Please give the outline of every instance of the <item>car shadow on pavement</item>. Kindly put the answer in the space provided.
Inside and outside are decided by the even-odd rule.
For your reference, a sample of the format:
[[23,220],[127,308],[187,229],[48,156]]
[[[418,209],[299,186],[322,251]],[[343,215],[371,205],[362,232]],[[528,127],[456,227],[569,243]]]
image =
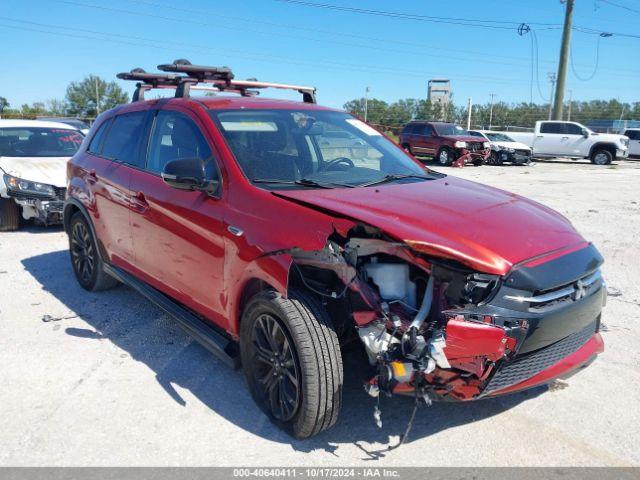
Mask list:
[[[172,385],[176,385],[191,392],[203,404],[240,428],[269,440],[291,445],[294,450],[305,452],[324,450],[337,456],[338,446],[347,443],[356,445],[361,451],[365,460],[375,460],[384,457],[388,452],[387,445],[395,444],[407,425],[414,403],[413,398],[397,397],[380,399],[383,428],[377,428],[372,417],[376,401],[364,392],[360,373],[366,361],[356,348],[348,350],[345,355],[345,382],[343,392],[343,408],[337,424],[331,429],[311,439],[295,440],[270,423],[254,403],[246,387],[242,373],[230,369],[189,337],[164,313],[130,288],[122,286],[108,291],[93,293],[83,290],[76,281],[71,268],[68,251],[63,250],[27,258],[22,261],[25,268],[41,285],[43,289],[54,296],[86,323],[87,327],[67,327],[59,332],[75,337],[80,341],[109,341],[123,351],[118,354],[145,363],[155,374],[156,380],[178,405],[187,406],[187,402]],[[545,391],[545,387],[498,398],[468,403],[434,403],[431,407],[420,406],[407,442],[415,441],[447,429],[485,419],[501,413]]]

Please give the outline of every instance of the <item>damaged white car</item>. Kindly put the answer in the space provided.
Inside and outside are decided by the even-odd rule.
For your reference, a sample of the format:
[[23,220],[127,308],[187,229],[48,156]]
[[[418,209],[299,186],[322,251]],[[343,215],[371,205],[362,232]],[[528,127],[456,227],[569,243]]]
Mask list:
[[31,219],[45,225],[61,223],[63,202],[66,194],[66,165],[69,158],[74,155],[85,137],[75,128],[54,122],[27,120],[0,120],[0,210],[0,231],[16,230],[19,226],[21,217],[26,220]]

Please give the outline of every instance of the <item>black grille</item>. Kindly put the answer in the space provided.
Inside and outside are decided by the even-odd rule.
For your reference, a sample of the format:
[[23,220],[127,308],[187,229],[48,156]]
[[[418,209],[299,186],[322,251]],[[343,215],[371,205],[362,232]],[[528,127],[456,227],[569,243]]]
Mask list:
[[516,149],[515,152],[516,155],[520,155],[523,156],[528,157],[531,155],[531,151],[529,150],[520,149]]
[[508,363],[504,363],[489,381],[483,393],[485,394],[505,388],[519,383],[541,372],[577,350],[581,347],[593,336],[596,331],[597,321],[589,325],[582,330],[571,335],[551,345],[521,357],[516,357],[516,359]]
[[66,192],[66,188],[62,187],[63,188],[54,187],[55,193],[55,198],[58,200],[64,201],[65,200]]
[[467,150],[472,151],[472,152],[479,151],[484,149],[483,144],[484,143],[478,142],[467,142]]

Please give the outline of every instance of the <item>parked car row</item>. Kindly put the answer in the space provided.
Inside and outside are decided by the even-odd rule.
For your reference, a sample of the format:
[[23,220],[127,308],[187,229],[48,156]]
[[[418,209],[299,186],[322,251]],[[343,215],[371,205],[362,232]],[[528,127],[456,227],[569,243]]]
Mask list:
[[461,166],[467,163],[481,165],[486,162],[490,164],[499,165],[507,162],[518,165],[529,164],[533,158],[550,158],[563,157],[575,159],[585,158],[597,165],[606,165],[617,158],[625,158],[631,155],[640,155],[640,129],[628,129],[625,135],[595,133],[577,122],[553,121],[537,121],[533,132],[501,132],[485,130],[465,130],[461,127],[452,123],[420,121],[412,121],[403,128],[399,141],[402,147],[410,153],[418,157],[433,157],[440,165],[447,166],[454,164]]

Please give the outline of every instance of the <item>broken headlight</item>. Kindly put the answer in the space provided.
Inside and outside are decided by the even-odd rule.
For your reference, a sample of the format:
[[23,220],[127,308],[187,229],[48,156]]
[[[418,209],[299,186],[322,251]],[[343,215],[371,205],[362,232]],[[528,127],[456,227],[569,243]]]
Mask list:
[[55,196],[55,191],[53,186],[46,184],[22,179],[11,175],[5,174],[4,177],[4,181],[9,191],[13,192],[37,195],[51,197]]
[[487,274],[475,273],[467,276],[467,280],[461,291],[461,297],[466,303],[473,304],[478,304],[488,299],[498,286],[499,280],[499,276]]

